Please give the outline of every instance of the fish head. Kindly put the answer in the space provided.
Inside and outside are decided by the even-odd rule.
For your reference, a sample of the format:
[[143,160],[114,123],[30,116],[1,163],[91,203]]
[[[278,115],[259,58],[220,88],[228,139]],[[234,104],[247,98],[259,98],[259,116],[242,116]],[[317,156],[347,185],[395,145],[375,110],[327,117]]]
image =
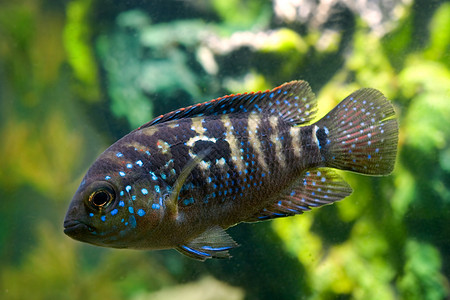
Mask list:
[[147,190],[141,187],[149,184],[141,174],[130,173],[123,177],[124,168],[110,164],[106,167],[102,165],[101,157],[90,168],[74,195],[65,217],[64,224],[64,233],[76,240],[100,246],[118,248],[142,248],[138,240],[142,240],[144,235],[150,235],[159,225],[163,219],[164,209],[161,202],[162,196],[155,193],[143,192]]

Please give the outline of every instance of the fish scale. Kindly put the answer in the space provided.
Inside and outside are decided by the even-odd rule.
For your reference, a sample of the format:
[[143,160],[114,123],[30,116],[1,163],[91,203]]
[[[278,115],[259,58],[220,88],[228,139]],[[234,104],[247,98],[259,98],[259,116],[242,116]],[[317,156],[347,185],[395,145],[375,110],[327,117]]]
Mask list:
[[[208,161],[215,162],[213,161],[225,158],[227,168],[220,167],[215,163],[211,163],[211,170],[204,170],[200,167],[196,168],[197,174],[194,170],[192,173],[193,180],[197,179],[201,182],[206,182],[213,186],[212,193],[214,193],[213,199],[208,198],[208,201],[216,200],[221,202],[238,199],[244,201],[248,194],[253,193],[252,187],[259,191],[269,177],[268,175],[264,180],[259,171],[263,168],[258,165],[258,161],[253,148],[249,141],[250,140],[247,128],[249,118],[240,116],[238,119],[218,119],[205,122],[205,124],[223,122],[229,122],[234,129],[231,133],[233,136],[233,146],[228,144],[229,148],[233,148],[238,155],[232,157],[215,153],[218,156],[212,157],[210,153],[204,160],[208,157]],[[268,127],[260,126],[260,138],[266,141],[267,146],[265,151],[261,153],[266,161],[275,161],[275,164],[271,164],[272,168],[267,175],[274,174],[284,174],[280,179],[281,183],[288,181],[289,175],[295,168],[290,169],[280,168],[279,162],[277,163],[279,152],[274,151],[273,147],[267,137],[277,135],[277,130],[271,126],[269,122],[265,122]],[[212,194],[202,195],[201,191],[208,188],[202,188],[196,183],[198,190],[198,194],[192,193],[185,197],[202,199]],[[289,155],[291,148],[285,147],[287,153],[282,157],[293,157]],[[236,185],[237,182],[238,187],[229,191],[228,186]],[[216,131],[212,136],[222,136],[224,135]],[[212,180],[208,178],[211,173],[216,175]],[[290,135],[286,129],[282,136]],[[259,200],[258,206],[265,206]],[[242,165],[243,169],[238,168],[237,165]],[[227,136],[223,139],[227,142]],[[274,189],[270,188],[272,194]],[[260,122],[265,119],[259,119]],[[265,191],[266,195],[269,190]],[[211,128],[216,128],[212,125]]]
[[[206,155],[203,161],[207,160],[211,164],[211,168],[205,170],[200,167],[196,168],[198,173],[192,171],[192,178],[198,182],[205,182],[212,188],[202,188],[197,183],[199,193],[204,190],[211,191],[205,195],[196,195],[200,199],[207,197],[209,201],[216,201],[223,202],[229,200],[231,201],[244,195],[249,183],[242,184],[255,178],[253,175],[247,175],[255,172],[256,168],[255,161],[253,160],[254,156],[248,143],[248,136],[234,133],[245,132],[246,125],[242,120],[247,120],[247,118],[242,118],[239,120],[225,120],[236,130],[231,132],[225,129],[224,122],[222,119],[215,119],[205,122],[205,127],[214,128],[216,130],[209,130],[209,135],[219,137],[217,142],[208,142],[213,144],[211,152]],[[229,144],[229,137],[224,134],[228,132],[233,135],[234,146]],[[200,152],[207,149],[208,145],[205,141],[203,147],[198,150]],[[236,160],[233,160],[231,147],[238,155],[235,156]],[[242,165],[244,169],[240,170],[236,165]],[[217,148],[213,146],[217,144],[222,144],[222,146]],[[204,142],[199,140],[197,143]],[[190,196],[195,197],[192,193]],[[227,150],[224,152],[219,150]]]
[[392,171],[395,161],[398,139],[398,126],[393,107],[378,90],[361,89],[353,93],[315,124],[309,124],[316,112],[316,99],[306,81],[293,81],[271,90],[227,96],[173,111],[158,117],[133,131],[109,147],[90,167],[72,200],[65,219],[65,233],[77,240],[105,247],[145,249],[164,249],[173,248],[190,257],[200,260],[229,257],[229,250],[238,245],[224,230],[241,222],[255,222],[300,214],[313,208],[339,201],[351,193],[351,188],[332,168],[352,171],[367,175],[387,175]]

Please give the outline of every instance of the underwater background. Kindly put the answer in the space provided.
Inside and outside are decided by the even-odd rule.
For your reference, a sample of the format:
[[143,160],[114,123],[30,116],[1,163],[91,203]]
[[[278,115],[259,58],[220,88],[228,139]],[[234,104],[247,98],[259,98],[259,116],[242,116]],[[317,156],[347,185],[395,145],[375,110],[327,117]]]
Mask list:
[[[417,299],[450,299],[450,2],[434,0],[321,0],[198,0],[115,1],[111,0],[18,0],[0,2],[0,299],[7,299]],[[66,209],[85,172],[99,154],[120,137],[156,116],[174,109],[228,94],[270,89],[294,78],[309,81],[318,99],[320,118],[346,96],[360,87],[372,87],[381,90],[395,105],[400,124],[399,152],[395,170],[389,177],[369,177],[348,173],[341,173],[354,189],[353,195],[340,202],[293,217],[233,227],[228,231],[241,246],[231,252],[233,259],[198,262],[182,256],[174,250],[146,251],[105,249],[77,242],[64,235],[62,225]]]

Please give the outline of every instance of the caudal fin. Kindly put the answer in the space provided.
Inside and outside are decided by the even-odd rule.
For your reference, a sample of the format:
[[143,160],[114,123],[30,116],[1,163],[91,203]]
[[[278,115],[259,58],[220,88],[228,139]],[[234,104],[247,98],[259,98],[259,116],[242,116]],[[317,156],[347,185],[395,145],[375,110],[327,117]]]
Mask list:
[[398,143],[398,125],[392,104],[377,89],[365,88],[353,93],[345,99],[316,124],[316,134],[326,166],[371,175],[386,175],[392,172],[395,162]]

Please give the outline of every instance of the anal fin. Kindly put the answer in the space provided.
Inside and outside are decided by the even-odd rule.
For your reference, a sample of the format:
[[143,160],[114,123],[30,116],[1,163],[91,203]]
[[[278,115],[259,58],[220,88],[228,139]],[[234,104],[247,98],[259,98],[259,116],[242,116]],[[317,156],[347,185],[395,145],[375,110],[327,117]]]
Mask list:
[[350,195],[352,191],[351,187],[335,172],[326,168],[316,168],[308,171],[288,189],[282,193],[276,202],[271,204],[250,218],[244,221],[249,222],[254,222],[300,214],[305,211],[309,211],[313,207],[319,207],[323,205],[329,204],[342,199]]
[[229,250],[238,246],[238,244],[219,226],[215,226],[208,229],[197,237],[188,243],[183,245],[179,245],[176,249],[181,253],[195,259],[203,261],[209,258],[230,258],[228,251]]

